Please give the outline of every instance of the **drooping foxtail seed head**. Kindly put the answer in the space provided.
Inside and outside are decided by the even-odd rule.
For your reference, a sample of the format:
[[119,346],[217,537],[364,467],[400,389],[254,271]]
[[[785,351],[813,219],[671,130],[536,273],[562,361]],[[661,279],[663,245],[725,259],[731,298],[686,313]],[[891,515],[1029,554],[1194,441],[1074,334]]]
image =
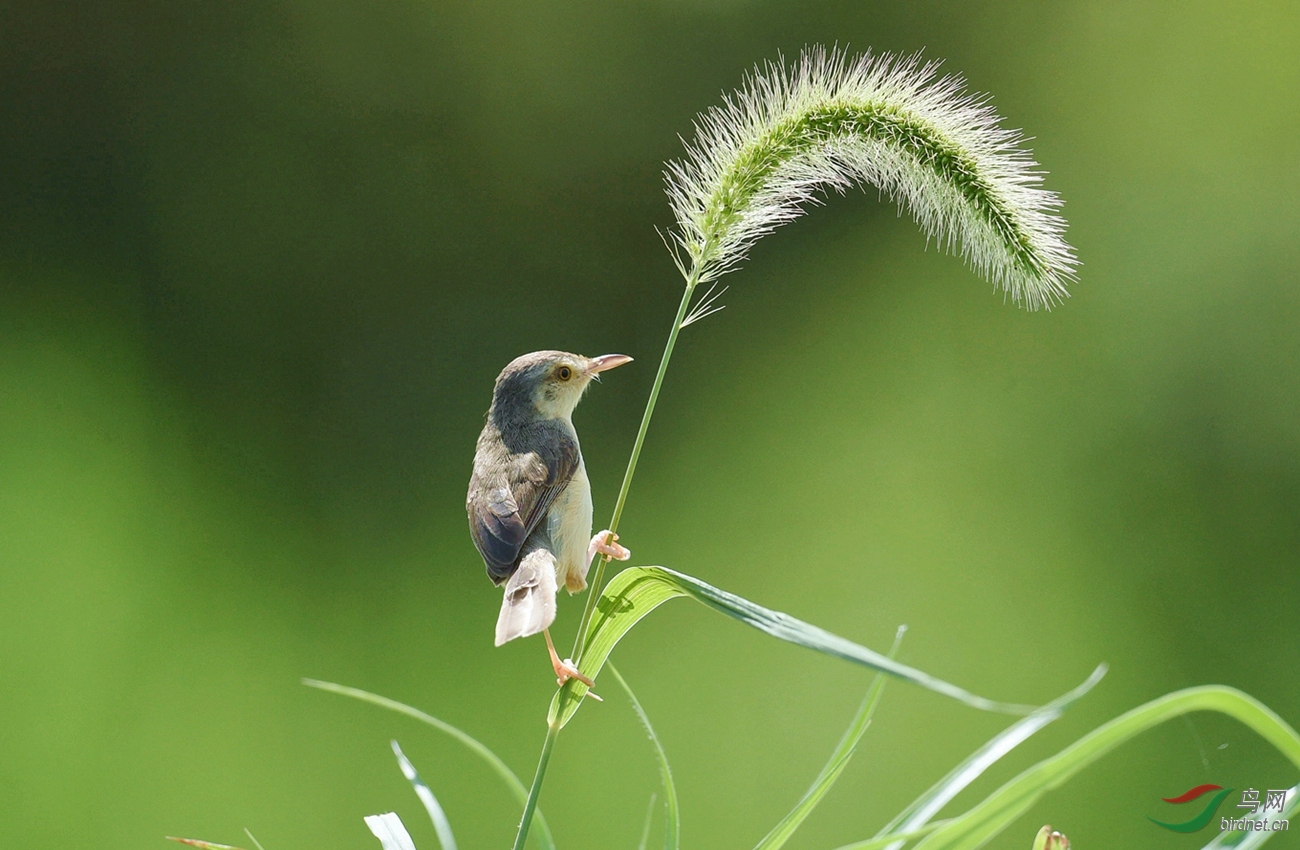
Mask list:
[[965,94],[959,77],[938,77],[935,64],[883,55],[854,57],[817,47],[804,52],[793,68],[779,62],[755,69],[742,88],[700,118],[684,159],[668,163],[667,188],[678,225],[672,239],[685,256],[678,265],[698,282],[712,281],[733,268],[757,239],[796,217],[827,188],[842,191],[854,185],[873,185],[911,212],[924,231],[949,250],[960,251],[976,270],[1030,309],[1048,307],[1065,297],[1078,260],[1062,236],[1066,222],[1056,214],[1061,203],[1055,194],[1041,188],[1042,177],[1017,131],[1005,129],[985,97]]

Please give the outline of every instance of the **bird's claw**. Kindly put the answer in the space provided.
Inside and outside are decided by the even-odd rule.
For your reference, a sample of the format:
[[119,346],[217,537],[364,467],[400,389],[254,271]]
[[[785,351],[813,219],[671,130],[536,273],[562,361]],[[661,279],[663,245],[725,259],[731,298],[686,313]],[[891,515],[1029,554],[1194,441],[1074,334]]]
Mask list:
[[629,559],[631,554],[629,550],[617,543],[619,536],[607,529],[594,535],[589,545],[588,554],[588,564],[599,553],[620,561],[625,561]]
[[562,687],[570,679],[576,679],[588,687],[587,695],[598,701],[604,702],[602,698],[589,689],[594,686],[593,680],[580,672],[572,660],[568,658],[561,660],[556,651],[548,629],[544,629],[543,633],[546,639],[549,655],[555,672],[557,676],[557,686]]
[[557,686],[562,687],[570,678],[581,682],[589,688],[587,695],[598,701],[604,700],[589,689],[594,686],[594,681],[580,672],[571,659],[566,658],[553,664],[557,677]]

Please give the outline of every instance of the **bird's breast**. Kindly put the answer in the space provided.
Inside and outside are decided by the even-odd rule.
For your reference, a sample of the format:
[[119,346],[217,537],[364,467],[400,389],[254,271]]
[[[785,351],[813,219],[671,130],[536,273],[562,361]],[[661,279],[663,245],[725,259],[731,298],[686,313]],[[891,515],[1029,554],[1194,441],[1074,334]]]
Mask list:
[[575,472],[569,484],[553,503],[547,515],[547,528],[556,556],[556,574],[557,584],[564,584],[571,593],[586,588],[585,576],[589,565],[586,561],[587,548],[591,537],[593,509],[590,487],[584,464],[580,458]]

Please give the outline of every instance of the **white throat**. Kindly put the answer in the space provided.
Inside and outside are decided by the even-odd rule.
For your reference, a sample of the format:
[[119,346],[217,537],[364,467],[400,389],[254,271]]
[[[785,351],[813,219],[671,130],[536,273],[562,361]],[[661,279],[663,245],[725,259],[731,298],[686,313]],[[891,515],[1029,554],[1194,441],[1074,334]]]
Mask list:
[[552,388],[552,392],[548,392],[545,386],[536,392],[533,399],[534,404],[540,416],[545,419],[558,419],[572,425],[571,419],[573,412],[581,398],[586,387],[585,383],[583,386]]

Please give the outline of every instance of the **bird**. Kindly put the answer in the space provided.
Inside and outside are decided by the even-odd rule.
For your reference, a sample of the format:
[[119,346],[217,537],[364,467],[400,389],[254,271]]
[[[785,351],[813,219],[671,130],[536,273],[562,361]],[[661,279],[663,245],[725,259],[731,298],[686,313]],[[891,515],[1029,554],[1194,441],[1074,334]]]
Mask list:
[[632,361],[626,354],[608,354],[592,358],[561,351],[547,350],[525,354],[511,361],[496,378],[491,405],[477,443],[466,503],[470,533],[493,584],[506,586],[495,630],[495,645],[543,632],[559,686],[572,677],[591,687],[593,681],[578,671],[571,659],[560,659],[548,630],[556,615],[556,595],[561,584],[572,594],[585,589],[587,572],[596,553],[627,561],[631,552],[617,543],[619,536],[606,529],[591,537],[593,510],[590,487],[572,415],[588,386],[604,372]]

